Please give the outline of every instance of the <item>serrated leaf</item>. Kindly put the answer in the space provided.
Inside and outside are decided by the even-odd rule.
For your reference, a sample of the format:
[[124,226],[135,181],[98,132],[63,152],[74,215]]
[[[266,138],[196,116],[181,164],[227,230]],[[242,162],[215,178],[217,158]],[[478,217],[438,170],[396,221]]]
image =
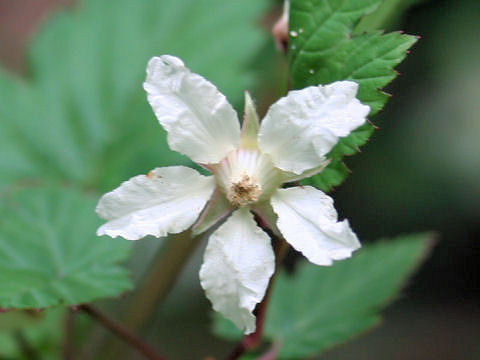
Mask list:
[[244,1],[202,0],[177,1],[173,0],[139,1],[121,0],[113,2],[106,0],[84,0],[69,11],[55,14],[32,43],[29,53],[29,69],[27,82],[0,74],[0,119],[2,130],[0,137],[7,140],[0,145],[0,164],[7,164],[8,174],[1,175],[0,182],[36,177],[64,180],[103,189],[110,189],[126,178],[155,167],[188,162],[186,158],[169,150],[164,134],[148,104],[142,86],[149,57],[168,53],[181,57],[192,70],[203,75],[218,86],[233,103],[241,103],[244,89],[254,86],[254,73],[249,69],[251,61],[266,40],[266,34],[259,29],[257,21],[267,5],[268,1],[248,0]]
[[[383,240],[371,245],[365,246],[350,259],[334,263],[332,267],[320,267],[306,262],[301,264],[293,275],[281,273],[275,282],[267,314],[264,337],[279,345],[279,359],[298,359],[313,356],[332,346],[345,341],[378,323],[380,309],[397,294],[405,282],[425,256],[431,244],[431,236],[427,234],[400,236],[394,239]],[[241,334],[230,321],[216,316],[213,330],[217,335],[231,340],[240,338]]]
[[378,310],[397,293],[424,256],[430,245],[430,237],[426,235],[408,235],[366,246],[360,250],[352,259],[335,263],[332,267],[318,267],[304,262],[298,269],[294,277],[282,274],[275,285],[271,304],[268,311],[265,331],[267,336],[280,344],[280,359],[300,358],[319,353],[328,348],[344,341],[376,324],[379,320]]
[[349,171],[343,162],[338,161],[334,161],[329,163],[327,167],[322,171],[322,176],[314,176],[310,178],[305,179],[301,181],[302,185],[312,185],[325,192],[329,192],[332,186],[340,185],[343,181],[348,175]]
[[0,204],[0,307],[7,308],[36,309],[59,305],[71,305],[93,301],[100,298],[116,296],[132,287],[126,269],[119,265],[129,254],[130,244],[123,241],[113,241],[105,237],[99,238],[94,233],[100,222],[94,211],[96,200],[72,189],[52,188],[30,188],[17,191]]
[[[290,14],[289,61],[293,87],[297,89],[312,85],[325,84],[340,80],[353,80],[359,84],[358,98],[365,104],[369,105],[371,109],[370,115],[377,113],[384,105],[388,99],[388,95],[380,90],[397,76],[393,68],[403,60],[409,47],[416,41],[415,37],[398,33],[384,34],[378,31],[357,35],[351,34],[362,17],[376,10],[383,0],[348,0],[344,1],[318,0],[292,0]],[[329,168],[339,168],[335,163],[341,161],[342,156],[353,154],[367,141],[374,129],[372,125],[367,123],[345,138],[341,139],[328,156],[332,159]],[[322,172],[314,177],[311,183],[319,183],[328,188],[339,184],[338,172]]]

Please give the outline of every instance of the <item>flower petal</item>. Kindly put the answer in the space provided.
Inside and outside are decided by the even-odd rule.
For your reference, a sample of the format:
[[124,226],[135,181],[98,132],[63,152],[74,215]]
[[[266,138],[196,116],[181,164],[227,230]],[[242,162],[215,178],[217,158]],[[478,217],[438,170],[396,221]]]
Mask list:
[[358,85],[351,81],[340,81],[324,86],[313,86],[300,90],[290,92],[271,106],[261,124],[259,132],[259,146],[261,150],[271,156],[275,166],[283,170],[300,174],[305,171],[319,166],[325,160],[325,156],[338,141],[338,138],[348,136],[350,132],[364,123],[369,112],[369,107],[360,103],[356,96]]
[[325,160],[318,166],[305,171],[299,174],[297,174],[290,172],[283,172],[283,178],[284,182],[296,182],[301,180],[307,178],[311,177],[321,172],[327,167],[330,162],[330,160]]
[[123,183],[116,189],[104,195],[100,200],[96,209],[99,216],[109,221],[97,230],[97,235],[108,235],[112,237],[120,236],[129,240],[136,240],[148,235],[159,237],[165,236],[169,233],[179,233],[190,227],[195,221],[215,189],[215,182],[212,176],[208,177],[201,175],[196,171],[187,167],[179,166],[171,167],[157,168],[151,171],[146,175],[139,175]]
[[318,189],[309,186],[278,189],[271,199],[271,203],[275,212],[278,216],[277,225],[287,242],[291,244],[296,250],[301,252],[309,261],[318,265],[331,265],[333,260],[340,260],[350,257],[353,251],[361,246],[356,235],[351,229],[347,220],[337,222],[337,214],[333,206],[333,200]]
[[186,68],[181,60],[173,56],[165,55],[160,57],[153,57],[149,62],[147,68],[147,76],[144,86],[149,101],[160,123],[168,133],[167,138],[170,148],[188,156],[194,161],[200,163],[217,163],[230,151],[238,146],[240,135],[240,127],[236,112],[226,99],[224,95],[219,92],[215,86],[199,75],[191,72]]
[[247,334],[255,332],[255,317],[252,313],[256,306],[264,297],[270,278],[274,271],[274,255],[268,235],[257,226],[248,208],[241,208],[233,213],[228,220],[211,235],[204,256],[204,262],[200,270],[200,276],[201,284],[212,304],[214,309],[232,321]]

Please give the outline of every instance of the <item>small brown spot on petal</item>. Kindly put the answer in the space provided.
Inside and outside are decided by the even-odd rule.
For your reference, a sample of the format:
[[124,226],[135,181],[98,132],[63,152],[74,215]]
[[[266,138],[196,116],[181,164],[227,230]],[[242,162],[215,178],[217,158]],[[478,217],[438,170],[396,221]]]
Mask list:
[[162,176],[157,174],[155,174],[154,170],[152,170],[145,176],[149,179],[160,178],[162,178]]
[[149,171],[147,175],[145,176],[150,179],[154,178],[155,174],[153,170],[152,170],[150,171]]

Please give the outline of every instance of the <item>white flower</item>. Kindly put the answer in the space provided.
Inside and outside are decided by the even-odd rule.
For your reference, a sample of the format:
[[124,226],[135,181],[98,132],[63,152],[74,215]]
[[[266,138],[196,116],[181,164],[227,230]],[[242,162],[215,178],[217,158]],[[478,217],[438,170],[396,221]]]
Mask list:
[[333,260],[348,258],[361,245],[346,219],[339,222],[331,198],[315,188],[308,186],[281,188],[282,183],[296,181],[321,171],[327,163],[326,155],[341,137],[347,136],[351,131],[364,123],[370,108],[356,100],[357,84],[350,81],[337,82],[324,86],[314,86],[292,92],[272,105],[260,125],[251,98],[246,93],[245,116],[241,130],[235,111],[216,87],[202,77],[189,71],[180,59],[167,55],[150,59],[144,86],[150,103],[160,123],[168,133],[169,146],[212,172],[212,176],[204,176],[192,169],[182,166],[156,168],[147,174],[134,177],[100,199],[96,211],[100,216],[109,221],[98,229],[97,234],[134,240],[150,235],[158,237],[181,232],[191,227],[194,234],[199,234],[229,215],[228,219],[210,236],[200,273],[201,284],[215,309],[231,320],[247,334],[255,332],[254,308],[263,298],[274,268],[274,256],[270,238],[256,223],[253,213],[276,234],[280,236],[314,263],[320,265],[331,265]]

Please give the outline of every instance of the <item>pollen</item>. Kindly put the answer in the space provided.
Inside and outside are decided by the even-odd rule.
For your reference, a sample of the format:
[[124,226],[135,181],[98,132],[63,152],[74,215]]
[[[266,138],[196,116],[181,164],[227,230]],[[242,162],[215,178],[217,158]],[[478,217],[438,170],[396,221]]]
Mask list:
[[244,174],[239,181],[232,182],[227,192],[227,198],[233,206],[242,206],[256,202],[259,198],[262,192],[261,188],[257,181],[252,177],[246,174]]

